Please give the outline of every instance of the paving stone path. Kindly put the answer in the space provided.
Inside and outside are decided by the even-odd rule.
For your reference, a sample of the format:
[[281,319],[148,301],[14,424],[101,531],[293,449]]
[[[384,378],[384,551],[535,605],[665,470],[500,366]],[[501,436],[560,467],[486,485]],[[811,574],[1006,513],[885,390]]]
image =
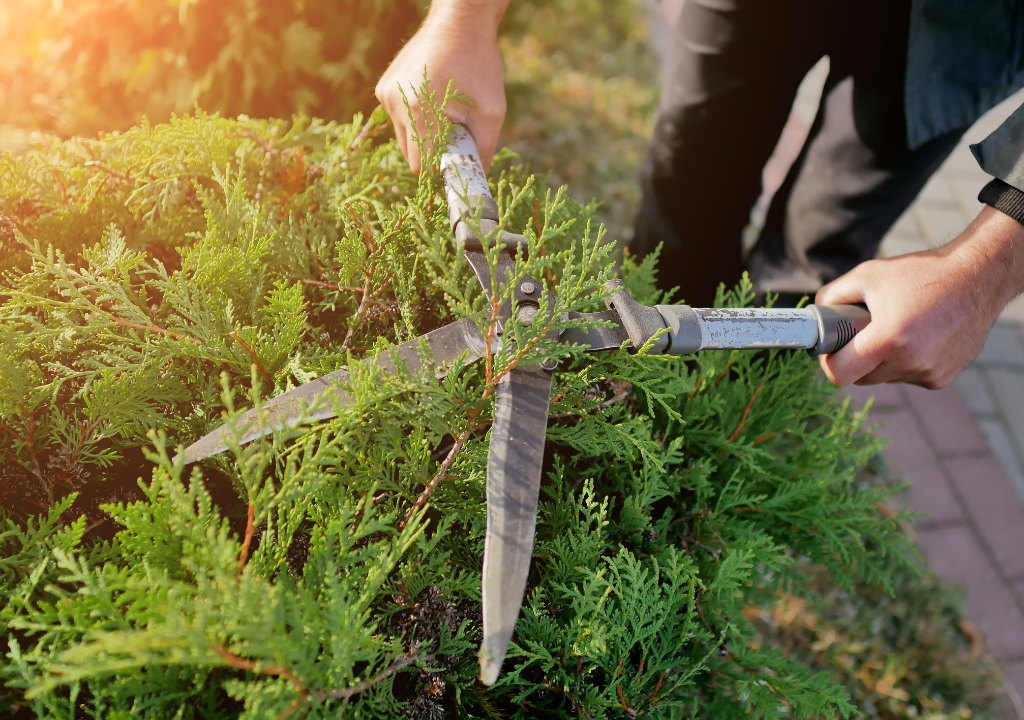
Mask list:
[[[893,442],[885,453],[889,466],[912,485],[903,498],[908,508],[928,514],[914,522],[913,528],[920,551],[937,573],[964,588],[968,618],[980,629],[992,654],[999,660],[1020,716],[1024,713],[1024,587],[1024,297],[1011,302],[992,329],[978,358],[947,390],[931,391],[902,384],[847,389],[856,405],[875,397],[868,421]],[[886,237],[878,255],[888,257],[938,247],[959,235],[982,208],[976,195],[991,178],[979,168],[967,145],[982,140],[1024,101],[1024,91],[1000,105],[978,121]],[[800,149],[817,106],[828,66],[826,60],[809,73],[798,94],[792,115],[764,175],[765,192],[751,216],[755,225]]]
[[[1001,661],[1006,679],[1019,696],[1024,695],[1024,332],[1024,298],[1011,303],[991,331],[979,356],[949,389],[936,392],[909,386],[890,385],[853,390],[856,398],[877,397],[870,420],[886,423],[880,432],[893,439],[886,460],[913,483],[905,498],[908,507],[930,513],[914,523],[920,550],[936,572],[964,587],[968,617],[980,628],[993,655]],[[880,255],[888,257],[939,246],[957,236],[982,209],[976,194],[991,178],[981,171],[967,146],[984,138],[1024,101],[1024,94],[1017,94],[978,121],[882,243]]]

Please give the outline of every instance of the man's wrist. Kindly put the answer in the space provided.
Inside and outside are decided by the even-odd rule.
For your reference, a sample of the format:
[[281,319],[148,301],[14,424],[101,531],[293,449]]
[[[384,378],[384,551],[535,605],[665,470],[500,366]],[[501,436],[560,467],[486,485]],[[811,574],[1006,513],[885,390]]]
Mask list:
[[997,178],[983,187],[978,196],[978,200],[1010,216],[1020,223],[1024,225],[1024,193],[1016,188]]
[[1000,312],[1010,300],[1024,292],[1024,225],[1005,213],[991,206],[986,206],[961,237],[963,241],[954,252],[962,253],[978,266],[980,271],[975,290],[982,295],[988,295],[996,307],[995,311]]

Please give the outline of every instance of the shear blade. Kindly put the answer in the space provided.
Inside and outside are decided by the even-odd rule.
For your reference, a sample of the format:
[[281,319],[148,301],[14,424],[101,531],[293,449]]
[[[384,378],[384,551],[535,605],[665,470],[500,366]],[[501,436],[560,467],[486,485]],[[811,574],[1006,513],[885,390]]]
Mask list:
[[[265,402],[262,409],[266,416],[262,427],[255,410],[247,411],[236,418],[234,427],[241,435],[240,444],[245,444],[274,431],[295,425],[299,420],[312,421],[335,417],[339,408],[352,402],[353,398],[342,388],[350,379],[349,370],[343,368],[312,381]],[[485,354],[485,342],[473,318],[465,318],[360,361],[362,365],[372,364],[388,375],[396,372],[395,361],[403,362],[408,370],[415,372],[421,368],[426,358],[421,357],[421,343],[425,342],[432,362],[439,377],[444,375],[449,367],[465,354],[467,362],[478,359]],[[225,423],[184,450],[184,460],[187,465],[227,450],[232,430]]]
[[552,379],[552,373],[537,365],[511,370],[498,385],[489,448],[487,475],[487,522],[482,578],[483,638],[479,654],[481,683],[492,685],[497,679],[510,642],[523,598],[532,555]]

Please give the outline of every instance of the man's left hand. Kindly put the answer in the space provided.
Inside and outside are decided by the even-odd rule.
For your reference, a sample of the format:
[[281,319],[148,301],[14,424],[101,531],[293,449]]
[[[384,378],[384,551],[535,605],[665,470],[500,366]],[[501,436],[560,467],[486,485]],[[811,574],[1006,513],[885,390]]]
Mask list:
[[940,248],[891,258],[868,261],[817,291],[816,304],[865,303],[873,316],[870,324],[839,352],[821,358],[821,367],[836,386],[905,382],[936,390],[946,386],[976,357],[990,328],[1006,304],[1024,289],[1024,225],[988,205],[959,237]]

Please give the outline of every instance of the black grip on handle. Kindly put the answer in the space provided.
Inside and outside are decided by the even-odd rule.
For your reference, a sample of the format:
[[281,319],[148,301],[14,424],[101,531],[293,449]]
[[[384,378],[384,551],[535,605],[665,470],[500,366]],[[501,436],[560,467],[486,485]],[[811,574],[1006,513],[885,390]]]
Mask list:
[[833,353],[845,346],[856,334],[870,323],[871,317],[865,305],[857,305],[846,305],[826,306],[810,305],[808,309],[812,311],[817,319],[818,329],[818,344],[808,352],[813,356]]

